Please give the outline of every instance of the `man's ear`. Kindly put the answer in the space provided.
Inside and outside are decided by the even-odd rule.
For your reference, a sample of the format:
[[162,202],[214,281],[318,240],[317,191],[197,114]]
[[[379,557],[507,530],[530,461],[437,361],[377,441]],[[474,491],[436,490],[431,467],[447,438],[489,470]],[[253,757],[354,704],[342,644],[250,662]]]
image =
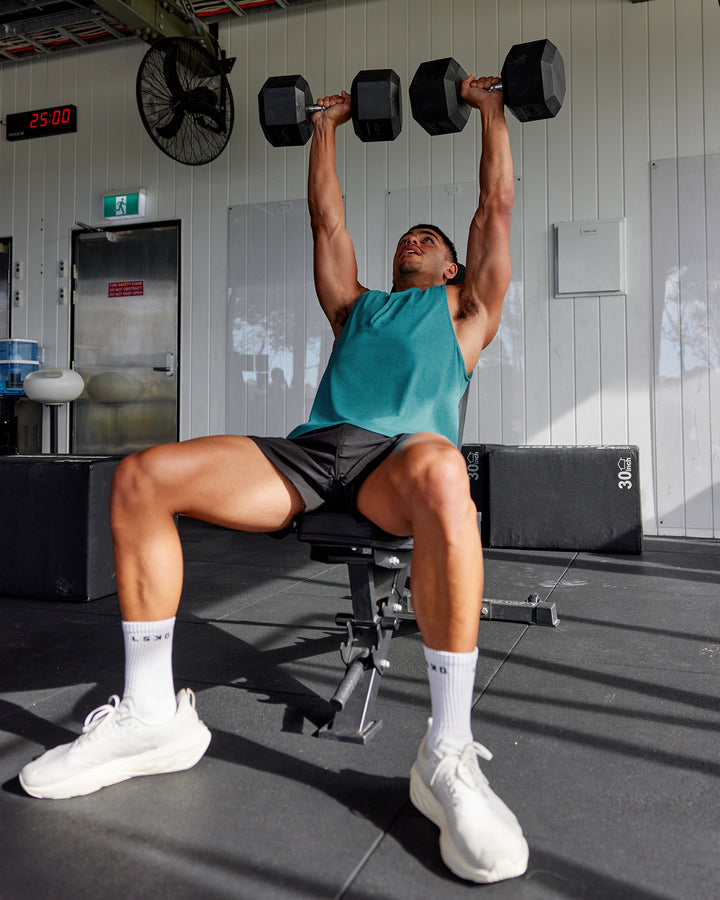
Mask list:
[[452,283],[456,276],[458,272],[458,265],[454,263],[449,264],[444,273],[446,283]]

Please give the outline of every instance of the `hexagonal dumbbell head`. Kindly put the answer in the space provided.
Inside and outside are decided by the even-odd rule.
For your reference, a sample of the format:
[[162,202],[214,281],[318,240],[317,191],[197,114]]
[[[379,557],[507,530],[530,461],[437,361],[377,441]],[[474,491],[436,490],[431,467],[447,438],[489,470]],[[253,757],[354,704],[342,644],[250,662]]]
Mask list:
[[461,131],[467,122],[471,109],[460,97],[460,84],[468,75],[454,58],[443,58],[422,63],[418,68],[412,80],[409,90],[412,114],[416,121],[431,135],[454,133]]
[[312,133],[312,125],[306,108],[314,103],[307,81],[300,75],[269,77],[258,94],[260,125],[269,143],[275,147],[305,145]]
[[351,84],[351,105],[353,125],[356,134],[363,142],[387,141],[395,139],[401,131],[402,125],[401,92],[399,75],[390,69],[360,71]]
[[554,117],[561,108],[565,93],[565,73],[563,60],[556,46],[550,40],[539,40],[513,46],[506,57],[501,73],[504,102],[520,122],[524,122]]

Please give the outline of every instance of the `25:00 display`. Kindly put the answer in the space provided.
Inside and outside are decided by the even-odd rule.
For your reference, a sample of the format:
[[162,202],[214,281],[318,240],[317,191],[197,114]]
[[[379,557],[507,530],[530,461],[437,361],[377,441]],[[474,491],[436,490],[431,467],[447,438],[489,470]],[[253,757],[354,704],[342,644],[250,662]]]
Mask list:
[[52,114],[48,115],[49,111],[39,111],[32,114],[29,125],[30,128],[40,128],[52,125],[66,124],[70,121],[72,110],[71,106],[52,110]]

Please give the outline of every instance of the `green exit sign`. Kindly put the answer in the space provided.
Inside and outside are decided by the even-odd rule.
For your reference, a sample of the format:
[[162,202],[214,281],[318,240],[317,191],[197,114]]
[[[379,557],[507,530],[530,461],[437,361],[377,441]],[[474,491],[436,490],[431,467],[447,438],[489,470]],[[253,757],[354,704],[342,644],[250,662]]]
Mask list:
[[146,191],[142,189],[137,190],[139,191],[104,195],[104,217],[107,219],[121,219],[135,217],[140,217],[145,215],[145,209]]

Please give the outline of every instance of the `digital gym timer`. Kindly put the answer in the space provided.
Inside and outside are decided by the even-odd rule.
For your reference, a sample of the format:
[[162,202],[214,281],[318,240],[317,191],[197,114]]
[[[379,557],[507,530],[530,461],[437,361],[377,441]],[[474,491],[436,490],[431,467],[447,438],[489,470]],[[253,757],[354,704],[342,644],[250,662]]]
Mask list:
[[73,104],[53,107],[11,114],[6,115],[6,137],[8,141],[13,141],[73,132],[77,132],[77,109]]

